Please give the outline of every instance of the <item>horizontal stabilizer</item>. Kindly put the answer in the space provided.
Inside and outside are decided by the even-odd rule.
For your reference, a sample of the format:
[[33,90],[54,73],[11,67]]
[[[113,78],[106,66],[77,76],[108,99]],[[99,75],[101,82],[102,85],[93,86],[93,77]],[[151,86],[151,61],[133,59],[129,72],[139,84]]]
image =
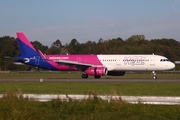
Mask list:
[[20,62],[14,62],[15,65],[26,65]]

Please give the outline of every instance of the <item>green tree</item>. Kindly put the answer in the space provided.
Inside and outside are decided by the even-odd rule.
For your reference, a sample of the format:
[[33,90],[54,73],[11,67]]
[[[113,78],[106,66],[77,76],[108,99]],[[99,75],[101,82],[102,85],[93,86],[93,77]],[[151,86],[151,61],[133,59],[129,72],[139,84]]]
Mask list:
[[48,46],[46,46],[42,45],[39,41],[35,41],[31,42],[33,46],[34,46],[37,51],[38,49],[42,51],[42,53],[43,53],[48,50]]
[[45,52],[48,54],[67,54],[68,53],[67,49],[67,45],[65,46],[64,47],[59,39],[58,39],[54,42],[53,43],[50,48]]
[[62,46],[62,44],[60,40],[58,39],[54,42],[52,43],[54,44],[50,45],[58,48],[61,48]]
[[68,46],[67,47],[68,52],[71,54],[77,54],[81,52],[80,49],[80,44],[76,39],[72,39]]

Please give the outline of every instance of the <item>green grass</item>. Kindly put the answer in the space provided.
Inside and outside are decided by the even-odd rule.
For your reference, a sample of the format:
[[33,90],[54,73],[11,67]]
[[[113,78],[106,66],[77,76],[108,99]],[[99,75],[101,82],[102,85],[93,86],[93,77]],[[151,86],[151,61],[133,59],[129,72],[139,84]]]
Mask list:
[[[162,83],[156,82],[111,82],[106,83],[100,82],[87,82],[89,83],[83,82],[42,82],[44,83],[36,82],[0,82],[0,93],[4,93],[8,91],[16,92],[21,91],[24,93],[46,94],[86,94],[91,91],[92,92],[99,94],[107,94],[128,95],[149,95],[170,96],[180,96],[180,84],[178,81],[177,83],[173,82]],[[30,78],[56,78],[60,79],[73,78],[80,78],[81,74],[81,73],[76,72],[68,73],[61,72],[53,73],[49,72],[45,73],[41,73],[37,72],[38,73],[33,73],[5,74],[0,74],[0,78],[25,78],[23,79]],[[149,74],[127,74],[124,76],[115,77],[103,76],[103,78],[119,78],[117,79],[126,78],[150,78],[153,76]],[[158,74],[158,78],[168,78],[175,79],[180,78],[180,74],[171,74],[167,73],[169,74]]]
[[25,120],[23,119],[30,120],[51,120],[49,119],[58,120],[112,120],[137,120],[141,119],[150,120],[167,120],[171,119],[176,120],[180,118],[180,106],[178,105],[171,106],[169,105],[145,105],[140,103],[135,105],[133,104],[125,103],[127,102],[121,100],[117,101],[112,101],[109,103],[106,101],[101,100],[94,96],[94,99],[85,100],[80,102],[75,101],[63,102],[61,100],[57,99],[53,100],[49,102],[38,102],[31,99],[23,98],[20,93],[20,95],[16,96],[16,95],[12,93],[8,93],[1,99],[0,100],[0,119],[9,120]]
[[[41,102],[35,101],[31,99],[23,98],[21,94],[16,96],[16,93],[23,93],[46,94],[84,94],[89,95],[89,93],[94,93],[98,95],[133,95],[166,96],[180,96],[180,83],[178,82],[128,82],[107,82],[109,83],[101,82],[46,82],[46,81],[42,83],[38,82],[0,82],[0,93],[5,95],[0,101],[0,119],[9,120],[22,120],[26,119],[31,120],[47,120],[51,119],[56,120],[79,120],[83,119],[90,120],[137,120],[141,119],[150,120],[161,120],[180,119],[180,105],[149,105],[138,103],[140,104],[130,104],[125,101],[120,100],[116,101],[111,100],[110,104],[106,101],[97,99],[95,95],[93,100],[85,100],[81,102],[74,101],[66,102],[62,102],[61,100],[57,99],[47,102]],[[0,74],[0,78],[59,78],[80,78],[80,74],[59,74],[55,73],[51,74],[40,73],[26,74]],[[149,74],[127,74],[126,76],[118,77],[109,77],[112,78],[149,78],[153,77]],[[158,78],[180,78],[178,74],[158,74]],[[109,78],[107,75],[105,78]]]
[[134,82],[106,83],[101,82],[97,83],[91,82],[90,83],[82,82],[76,83],[78,82],[42,82],[44,83],[36,82],[0,82],[0,93],[4,93],[8,91],[17,92],[21,91],[21,92],[25,93],[44,94],[88,94],[90,91],[97,94],[101,94],[103,95],[107,94],[126,95],[142,95],[169,96],[180,96],[180,83],[172,83],[166,82],[168,83],[148,82]]

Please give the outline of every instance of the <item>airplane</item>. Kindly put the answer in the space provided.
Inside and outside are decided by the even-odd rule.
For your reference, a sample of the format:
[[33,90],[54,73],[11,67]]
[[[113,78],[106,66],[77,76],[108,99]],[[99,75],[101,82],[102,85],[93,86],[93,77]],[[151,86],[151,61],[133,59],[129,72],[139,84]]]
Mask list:
[[169,61],[166,57],[160,55],[150,54],[100,54],[96,55],[92,54],[67,54],[51,55],[43,54],[40,50],[36,50],[24,34],[23,32],[17,32],[18,43],[20,50],[21,55],[14,58],[14,61],[20,63],[41,68],[50,70],[63,71],[82,71],[83,73],[81,77],[84,79],[87,79],[89,75],[94,76],[95,79],[98,79],[105,75],[116,76],[121,76],[125,75],[126,71],[152,71],[153,77],[153,79],[157,79],[156,71],[172,70],[175,66],[174,62]]

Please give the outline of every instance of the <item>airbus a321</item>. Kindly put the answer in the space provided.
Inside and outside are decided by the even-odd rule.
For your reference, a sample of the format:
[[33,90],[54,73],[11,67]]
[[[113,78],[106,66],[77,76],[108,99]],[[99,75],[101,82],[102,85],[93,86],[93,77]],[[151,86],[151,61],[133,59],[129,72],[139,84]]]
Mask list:
[[82,71],[83,73],[81,77],[84,79],[88,78],[89,75],[94,76],[94,78],[98,79],[102,76],[106,75],[115,76],[121,76],[125,75],[126,71],[152,71],[153,75],[153,78],[155,79],[157,78],[156,73],[156,71],[161,71],[174,69],[175,65],[174,63],[170,61],[165,57],[160,55],[148,54],[110,54],[106,55],[98,54],[100,55],[87,54],[81,55],[77,54],[71,55],[66,55],[62,54],[56,55],[49,55],[43,54],[40,50],[36,50],[26,37],[22,32],[17,32],[18,43],[19,45],[21,55],[14,58],[15,63],[16,62],[21,62],[21,63],[36,67],[50,70],[63,71]]

